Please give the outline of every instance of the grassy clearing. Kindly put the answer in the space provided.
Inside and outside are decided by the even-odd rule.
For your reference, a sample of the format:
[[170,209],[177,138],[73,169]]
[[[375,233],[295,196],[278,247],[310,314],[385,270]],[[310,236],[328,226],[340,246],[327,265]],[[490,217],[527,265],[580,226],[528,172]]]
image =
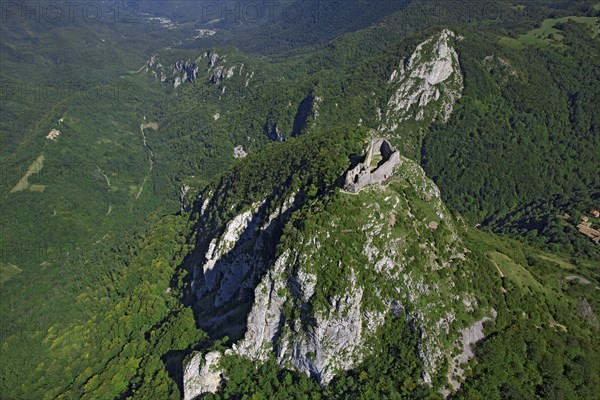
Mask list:
[[596,17],[566,16],[568,17],[546,19],[542,23],[540,27],[532,30],[516,39],[505,37],[499,39],[500,44],[514,48],[522,48],[528,45],[540,46],[553,45],[561,46],[564,38],[560,30],[555,27],[557,24],[572,21],[588,25],[592,31],[594,35],[600,34],[600,30],[598,20]]
[[557,256],[549,254],[539,254],[537,257],[546,261],[549,261],[556,264],[562,268],[569,270],[574,270],[576,267],[572,264],[564,260]]
[[520,35],[520,39],[526,43],[531,44],[545,44],[551,41],[557,41],[557,35],[559,35],[561,31],[555,28],[556,24],[572,21],[589,25],[592,30],[596,33],[598,30],[598,23],[596,17],[589,17],[569,16],[567,17],[552,19],[547,19],[543,21],[540,28],[531,31],[524,35]]
[[154,130],[158,130],[159,128],[159,126],[157,122],[152,122],[148,123],[142,124],[141,129],[147,129],[149,128]]
[[517,264],[509,257],[501,253],[493,251],[488,254],[490,258],[502,272],[506,278],[511,280],[520,287],[529,291],[533,290],[538,291],[544,290],[543,285],[535,279],[529,271],[521,265]]
[[374,155],[371,161],[370,167],[371,169],[376,168],[383,159],[383,157],[379,154],[375,155]]
[[22,270],[13,264],[0,263],[0,284],[3,284],[15,276],[19,274]]
[[522,49],[526,47],[524,43],[518,39],[516,39],[508,37],[502,37],[498,40],[500,44],[510,48],[517,49]]
[[33,192],[42,192],[44,191],[46,187],[45,185],[41,185],[33,184],[34,185],[30,185],[29,190]]
[[[28,170],[10,192],[13,193],[29,189],[30,185],[28,179],[31,175],[39,173],[43,169],[44,163],[44,155],[40,155],[29,167]],[[35,184],[36,188],[30,190],[38,191],[40,185],[36,185]]]

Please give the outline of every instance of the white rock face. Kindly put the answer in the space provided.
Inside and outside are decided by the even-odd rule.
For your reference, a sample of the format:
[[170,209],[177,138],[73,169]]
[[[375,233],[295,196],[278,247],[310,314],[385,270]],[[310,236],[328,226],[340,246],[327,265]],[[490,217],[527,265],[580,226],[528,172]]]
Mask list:
[[215,270],[215,266],[221,259],[224,255],[232,250],[240,238],[243,232],[247,230],[254,214],[260,205],[256,204],[249,210],[235,217],[228,223],[224,232],[220,238],[214,238],[210,243],[208,250],[205,255],[206,261],[203,266],[203,273],[204,279],[203,284],[197,289],[197,296],[200,298],[214,289],[219,282],[224,288],[216,298],[215,305],[227,300],[233,295],[232,290],[240,285],[240,281],[248,270],[247,266],[243,263],[233,261],[237,268],[230,264],[226,265],[225,269],[229,272],[221,282],[216,281],[220,275],[222,268]]
[[252,72],[248,74],[247,72],[246,76],[245,87],[248,87],[251,80],[254,77],[255,73],[253,70]]
[[[232,218],[214,235],[206,238],[193,274],[200,306],[218,315],[209,315],[209,323],[219,327],[216,334],[222,334],[235,321],[240,321],[240,328],[236,333],[242,338],[231,348],[234,353],[258,361],[274,356],[280,366],[305,373],[323,384],[330,383],[337,371],[353,369],[369,352],[369,341],[383,324],[388,314],[410,324],[419,335],[417,352],[424,366],[423,381],[432,385],[434,377],[447,372],[441,368],[453,355],[453,346],[446,338],[464,337],[463,325],[457,325],[456,316],[474,311],[478,304],[472,294],[457,290],[456,277],[473,278],[466,267],[467,253],[456,226],[442,201],[439,190],[416,162],[399,155],[400,160],[390,179],[403,185],[370,186],[358,194],[338,193],[349,197],[343,207],[353,205],[355,209],[338,213],[328,209],[327,218],[306,231],[300,229],[296,240],[281,248],[280,236],[272,233],[285,213],[294,213],[302,196],[298,194],[281,196],[272,205],[269,198]],[[344,258],[341,245],[362,252],[353,263]],[[430,82],[443,82],[452,78],[441,68],[430,76]],[[322,272],[338,268],[335,285],[327,284],[332,278]],[[252,307],[247,315],[239,312],[241,303]],[[410,208],[416,195],[425,206]],[[473,337],[479,337],[479,324],[470,329]],[[201,213],[210,208],[205,198]]]
[[175,77],[173,85],[174,85],[174,88],[176,88],[181,85],[182,81],[181,77]]
[[241,145],[234,147],[234,152],[233,154],[234,158],[244,158],[248,155],[247,154],[244,150],[243,146]]
[[[221,64],[226,64],[226,56],[220,56],[212,50],[202,54],[194,60],[190,59],[186,60],[179,60],[175,62],[170,71],[166,71],[161,63],[158,55],[153,55],[140,70],[152,74],[162,82],[166,81],[173,84],[175,89],[186,82],[193,82],[205,72],[208,83],[218,84],[227,79],[232,78],[237,70],[241,71],[242,67],[234,66],[227,67]],[[210,32],[210,30],[200,30],[203,31]]]
[[[257,285],[269,267],[269,252],[273,252],[272,237],[278,224],[278,218],[285,213],[294,204],[296,194],[285,199],[270,215],[264,212],[266,201],[253,204],[248,210],[237,215],[228,222],[221,233],[210,238],[204,255],[197,261],[197,265],[193,269],[193,278],[192,289],[198,299],[211,298],[211,307],[206,308],[207,318],[203,321],[205,328],[225,321],[229,315],[225,312],[221,315],[215,315],[215,309],[223,306],[227,307],[254,292]],[[202,213],[206,213],[208,198],[202,206]],[[231,315],[232,319],[238,317]]]
[[[307,239],[305,244],[299,243],[287,250],[271,265],[254,291],[254,303],[247,320],[245,337],[233,347],[234,352],[254,360],[264,360],[272,353],[281,366],[294,369],[313,377],[323,384],[329,383],[335,376],[335,371],[351,369],[363,360],[366,342],[384,322],[386,313],[366,307],[363,299],[366,288],[358,284],[356,266],[346,266],[349,272],[348,282],[339,282],[344,291],[329,297],[324,309],[315,310],[309,306],[316,291],[321,290],[317,276],[310,271],[323,247],[335,246],[335,236],[322,233]],[[438,188],[426,177],[424,171],[415,163],[403,157],[402,169],[398,173],[420,193],[423,200],[433,204],[439,218],[438,227],[443,226],[449,232],[447,261],[438,260],[434,246],[421,247],[424,258],[430,260],[415,270],[414,259],[406,259],[405,252],[411,244],[401,239],[392,239],[383,246],[378,238],[389,235],[390,225],[389,218],[381,216],[379,203],[364,204],[373,213],[356,232],[368,232],[363,248],[374,273],[382,275],[384,280],[392,282],[397,291],[392,298],[380,295],[380,301],[399,315],[402,304],[418,304],[425,298],[428,306],[407,316],[420,331],[419,355],[425,366],[423,381],[431,383],[432,377],[452,350],[443,346],[441,338],[448,336],[455,318],[455,309],[465,307],[461,296],[456,296],[454,304],[450,304],[440,293],[453,290],[451,278],[438,284],[439,276],[434,272],[443,268],[458,268],[465,259],[457,256],[463,249],[451,219],[441,200]],[[393,191],[384,200],[393,209],[399,210],[409,207],[404,198]],[[416,232],[427,229],[427,224],[409,212],[405,220],[409,220]],[[299,316],[292,316],[285,312],[286,306],[299,310]],[[432,310],[450,307],[440,316]],[[323,268],[344,268],[339,264],[323,266]],[[433,283],[426,280],[428,273],[432,273]]]
[[236,68],[235,66],[226,70],[225,75],[225,79],[228,79],[234,76]]
[[220,352],[211,352],[203,356],[201,353],[196,353],[184,368],[184,400],[192,400],[203,394],[210,393],[216,393],[219,389],[222,381],[221,372],[218,367],[221,356]]
[[492,308],[491,311],[491,317],[485,317],[480,320],[473,323],[472,325],[461,330],[461,343],[462,352],[453,358],[450,364],[448,375],[450,386],[450,388],[442,391],[446,398],[450,394],[450,390],[455,391],[459,389],[461,385],[457,378],[464,378],[464,370],[461,366],[465,364],[476,355],[471,347],[485,337],[483,326],[484,322],[495,320],[497,316],[497,311]]
[[196,29],[196,35],[193,37],[196,39],[215,35],[217,32],[216,30],[210,29]]
[[[403,122],[412,119],[419,121],[427,119],[433,120],[440,118],[445,122],[449,119],[455,103],[461,96],[463,88],[463,79],[456,50],[449,45],[450,38],[456,38],[456,34],[448,30],[444,30],[439,34],[418,45],[405,67],[401,67],[393,72],[388,81],[397,87],[394,95],[388,100],[385,122],[381,130],[388,133],[393,134]],[[427,107],[434,102],[440,103],[433,107]]]
[[212,197],[212,193],[213,192],[209,193],[207,197],[205,198],[201,207],[201,213],[203,214],[206,210],[208,206],[210,199],[211,195]]
[[304,269],[300,268],[297,274],[297,282],[299,286],[299,289],[297,293],[302,299],[304,302],[308,302],[315,292],[315,288],[317,283],[317,279],[316,275],[306,272]]
[[285,269],[286,262],[290,256],[288,251],[278,258],[271,269],[256,288],[255,293],[255,302],[249,315],[247,321],[247,332],[243,340],[238,344],[233,346],[233,350],[239,354],[243,355],[256,360],[265,360],[272,349],[272,342],[279,330],[279,322],[281,317],[283,305],[286,299],[285,292],[286,282],[283,276]]
[[[255,360],[266,360],[270,353],[274,353],[279,364],[283,366],[290,366],[315,378],[325,385],[334,377],[335,370],[348,370],[363,358],[356,351],[363,344],[361,304],[363,289],[357,286],[355,276],[350,278],[352,290],[341,296],[334,297],[331,301],[331,306],[324,314],[312,315],[315,322],[308,327],[299,320],[290,321],[283,312],[283,306],[290,294],[286,291],[287,283],[284,277],[286,265],[290,258],[290,252],[286,251],[277,261],[255,290],[255,302],[247,322],[248,330],[243,340],[232,348],[236,353]],[[300,285],[298,293],[303,301],[311,297],[317,282],[313,274],[302,273],[294,279]],[[276,344],[276,339],[282,330],[287,331]],[[290,329],[281,329],[285,326]]]
[[[348,370],[362,360],[360,349],[363,344],[361,302],[364,289],[356,285],[356,279],[353,274],[350,279],[351,287],[346,294],[334,297],[331,301],[331,307],[321,315],[314,315],[316,323],[308,329],[303,329],[299,332],[289,332],[282,340],[276,351],[278,361],[282,365],[292,365],[295,369],[314,377],[322,384],[328,384],[335,376],[335,370]],[[301,321],[296,321],[296,327],[302,327]]]

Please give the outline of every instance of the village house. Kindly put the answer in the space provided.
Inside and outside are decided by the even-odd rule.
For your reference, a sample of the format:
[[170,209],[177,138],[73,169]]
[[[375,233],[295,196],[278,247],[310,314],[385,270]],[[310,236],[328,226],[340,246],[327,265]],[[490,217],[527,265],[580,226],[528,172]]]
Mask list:
[[56,130],[57,129],[53,129],[47,134],[46,139],[47,139],[55,141],[60,134],[60,131]]
[[587,236],[592,239],[593,243],[600,244],[600,231],[599,231],[588,226],[583,224],[579,224],[577,227],[580,233],[581,233]]
[[[600,231],[592,227],[592,221],[590,221],[590,217],[586,216],[580,216],[581,223],[577,227],[579,232],[584,235],[590,238],[595,244],[600,244]],[[600,212],[597,210],[593,210],[589,213],[596,218],[600,218]]]

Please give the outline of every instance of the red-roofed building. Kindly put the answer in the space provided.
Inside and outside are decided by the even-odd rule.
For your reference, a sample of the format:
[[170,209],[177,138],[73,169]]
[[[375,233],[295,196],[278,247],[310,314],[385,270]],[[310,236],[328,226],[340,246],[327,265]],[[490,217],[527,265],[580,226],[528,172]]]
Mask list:
[[60,131],[56,130],[57,129],[53,129],[47,134],[46,139],[53,140],[55,141],[60,134]]

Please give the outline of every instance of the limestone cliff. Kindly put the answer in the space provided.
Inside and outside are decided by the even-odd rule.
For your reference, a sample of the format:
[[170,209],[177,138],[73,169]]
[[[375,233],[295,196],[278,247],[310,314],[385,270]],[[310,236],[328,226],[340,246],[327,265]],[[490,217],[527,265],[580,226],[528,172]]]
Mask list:
[[221,375],[221,371],[217,368],[222,354],[216,352],[212,352],[205,355],[198,353],[194,354],[187,362],[184,371],[184,400],[193,400],[198,396],[204,393],[215,392],[219,389],[223,379]]
[[[166,82],[176,88],[185,83],[190,83],[203,76],[208,83],[217,85],[237,75],[242,76],[244,65],[229,65],[227,62],[227,55],[222,56],[211,50],[203,53],[195,59],[179,59],[174,62],[170,68],[165,67],[159,55],[153,55],[142,68],[145,72],[153,75],[162,82]],[[254,73],[245,73],[246,86]]]
[[395,69],[389,78],[389,84],[392,88],[393,92],[387,103],[385,112],[382,116],[382,124],[379,129],[379,134],[385,137],[393,137],[400,138],[405,146],[412,152],[421,130],[432,122],[437,120],[445,122],[450,118],[455,104],[462,95],[464,84],[458,54],[452,44],[460,38],[453,32],[446,29],[418,45],[412,54],[399,68]]
[[[471,293],[457,290],[457,281],[471,281],[469,250],[461,240],[459,230],[442,202],[439,191],[416,163],[399,155],[398,165],[385,186],[371,185],[357,194],[336,192],[316,220],[306,219],[304,229],[287,224],[293,214],[302,212],[303,203],[301,194],[277,198],[267,198],[232,218],[218,234],[204,238],[205,248],[195,262],[193,286],[200,323],[214,336],[228,335],[239,339],[232,345],[232,352],[260,362],[273,355],[281,366],[303,372],[325,385],[341,370],[352,369],[368,352],[368,343],[390,312],[399,313],[419,332],[419,354],[424,366],[423,382],[431,384],[435,375],[449,373],[440,369],[446,360],[455,357],[457,344],[463,342],[464,321],[475,321],[476,304]],[[187,365],[200,375],[188,374],[187,379],[196,390],[212,391],[216,386],[198,382],[215,382],[214,372],[203,372],[200,355]],[[211,199],[207,197],[204,214],[208,217]]]
[[[461,236],[461,230],[441,200],[440,191],[417,164],[391,145],[389,140],[398,139],[399,125],[411,127],[411,121],[428,124],[437,119],[447,121],[462,90],[463,81],[456,52],[450,45],[457,35],[445,30],[418,46],[405,66],[391,77],[390,83],[394,88],[386,113],[377,132],[380,138],[370,142],[364,160],[345,174],[345,189],[328,193],[326,204],[315,213],[303,189],[268,195],[244,207],[221,223],[219,215],[228,214],[218,206],[220,196],[227,196],[227,192],[207,193],[200,199],[198,245],[189,266],[193,274],[191,289],[199,324],[214,337],[229,336],[234,342],[229,351],[258,362],[273,357],[280,366],[302,372],[327,385],[339,371],[353,369],[369,352],[369,343],[390,313],[404,318],[418,336],[418,354],[423,366],[422,381],[432,386],[438,376],[450,376],[450,389],[456,388],[454,377],[460,375],[461,365],[469,359],[470,345],[481,338],[483,322],[495,317],[493,309],[480,310],[473,294],[466,288],[473,278],[471,253]],[[184,386],[195,394],[217,390],[215,369],[208,372],[203,366],[210,360],[200,354],[189,361]],[[469,332],[476,332],[475,340],[464,339]],[[281,180],[289,184],[291,176]],[[268,128],[277,133],[277,126]]]

